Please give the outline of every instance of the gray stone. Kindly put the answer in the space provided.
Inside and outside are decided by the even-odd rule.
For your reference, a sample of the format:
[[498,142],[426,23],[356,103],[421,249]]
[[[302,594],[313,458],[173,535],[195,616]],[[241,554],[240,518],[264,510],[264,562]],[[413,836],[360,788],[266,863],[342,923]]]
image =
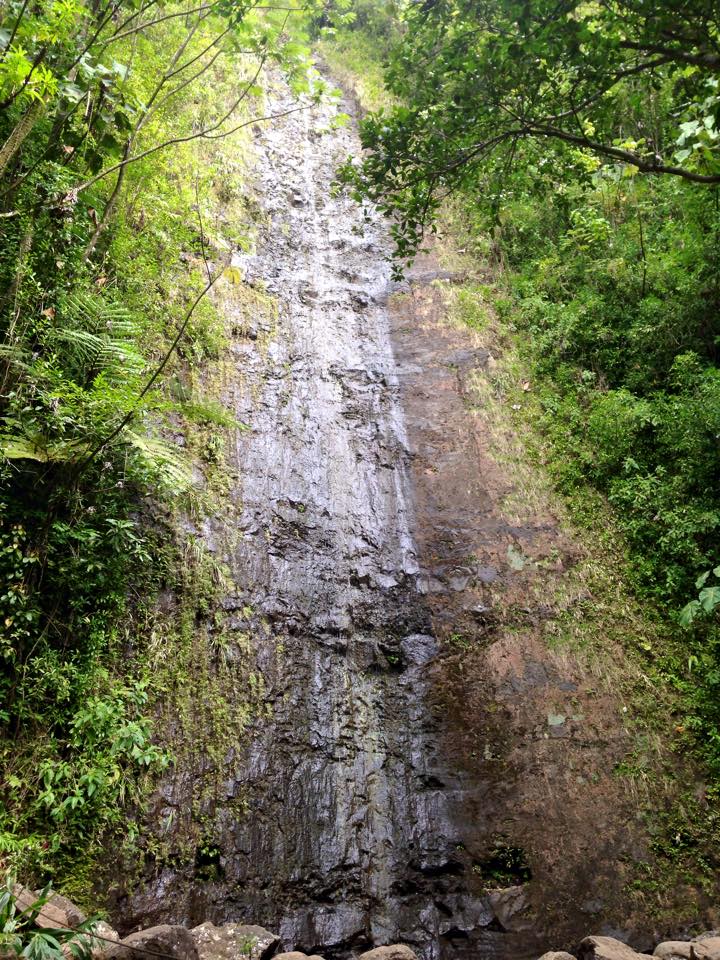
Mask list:
[[691,941],[666,941],[658,945],[654,950],[653,955],[664,960],[720,960],[720,937],[716,935],[703,935],[702,937]]
[[542,955],[538,960],[575,960],[575,958],[572,954],[562,951],[549,951]]
[[111,960],[142,960],[158,953],[179,960],[199,960],[198,949],[191,933],[186,927],[165,924],[145,929],[131,934],[115,945],[108,944],[104,956]]
[[290,951],[274,955],[273,960],[325,960],[318,955],[307,955],[298,951]]
[[[75,928],[86,919],[85,914],[74,904],[68,898],[54,892],[48,899],[41,909],[36,919],[37,926],[44,928]],[[13,891],[18,910],[25,911],[38,901],[42,891],[33,891],[20,884],[15,884]]]
[[652,954],[664,960],[673,960],[673,958],[685,958],[685,960],[689,960],[691,953],[691,949],[692,945],[691,941],[666,941],[657,945]]
[[281,941],[277,935],[258,925],[235,924],[231,923],[217,926],[209,921],[191,930],[191,935],[197,948],[199,960],[235,960],[241,956],[252,960],[267,960]]
[[94,923],[92,927],[92,935],[93,935],[91,952],[93,960],[104,960],[109,956],[113,946],[119,942],[120,938],[118,932],[107,923],[101,920]]
[[646,955],[638,953],[626,944],[614,938],[605,936],[589,936],[582,940],[578,949],[578,960],[638,960]]
[[702,957],[708,960],[720,960],[720,936],[706,934],[695,939],[694,946],[695,956],[699,958]]
[[[109,960],[114,950],[116,957],[119,953],[115,949],[120,939],[118,932],[103,920],[93,922],[91,932],[78,934],[61,945],[62,953],[69,960],[74,960],[73,946],[77,944],[85,949],[89,948],[92,960]],[[138,960],[142,959],[142,955],[138,954]]]
[[359,960],[418,960],[417,956],[408,946],[401,944],[393,944],[375,948],[360,955]]
[[514,932],[519,932],[530,927],[530,920],[525,916],[529,906],[525,887],[521,885],[489,891],[487,897],[492,911],[504,930]]
[[86,915],[80,908],[67,898],[55,892],[49,899],[42,911],[46,911],[50,907],[65,915],[65,925],[74,929],[87,919]]

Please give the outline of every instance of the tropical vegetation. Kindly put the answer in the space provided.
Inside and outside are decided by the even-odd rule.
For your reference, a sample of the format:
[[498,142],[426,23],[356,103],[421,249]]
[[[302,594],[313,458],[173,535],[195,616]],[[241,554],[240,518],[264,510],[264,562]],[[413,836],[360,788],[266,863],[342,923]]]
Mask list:
[[[144,772],[159,771],[173,759],[153,738],[153,703],[158,694],[146,652],[154,633],[153,599],[161,588],[184,576],[186,551],[174,535],[173,512],[202,510],[203,492],[194,485],[191,463],[171,437],[194,430],[206,433],[239,425],[206,390],[226,337],[209,292],[240,281],[228,253],[252,243],[253,222],[244,177],[250,124],[271,122],[263,91],[273,70],[283,72],[298,94],[324,95],[299,36],[307,5],[218,0],[194,4],[148,0],[13,0],[3,5],[0,28],[0,491],[0,863],[43,878],[70,872],[78,857],[90,862],[101,834],[123,823],[123,810],[139,800]],[[227,226],[220,211],[236,213]]]

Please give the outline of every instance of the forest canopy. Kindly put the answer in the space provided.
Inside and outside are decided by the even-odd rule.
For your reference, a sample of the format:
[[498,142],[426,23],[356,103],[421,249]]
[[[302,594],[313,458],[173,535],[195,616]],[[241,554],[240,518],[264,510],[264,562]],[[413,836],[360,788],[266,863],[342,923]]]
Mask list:
[[519,145],[529,140],[564,144],[583,150],[587,175],[595,168],[589,158],[626,165],[641,173],[671,175],[697,184],[720,184],[720,15],[715,0],[637,0],[579,3],[574,0],[428,0],[408,5],[403,14],[403,29],[390,55],[385,81],[403,105],[371,115],[363,127],[363,146],[370,151],[359,170],[348,166],[345,177],[400,219],[396,234],[400,254],[411,253],[440,198],[472,182],[490,164],[500,179],[517,162]]

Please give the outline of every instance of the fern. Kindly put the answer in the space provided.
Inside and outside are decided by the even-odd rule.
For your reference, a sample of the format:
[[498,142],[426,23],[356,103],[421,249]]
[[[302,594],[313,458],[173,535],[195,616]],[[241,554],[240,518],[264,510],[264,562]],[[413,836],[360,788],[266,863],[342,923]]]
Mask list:
[[7,364],[15,367],[25,373],[33,372],[31,361],[31,355],[18,344],[0,344],[0,359]]
[[129,430],[124,433],[125,438],[143,458],[147,466],[159,474],[161,481],[175,493],[182,493],[193,485],[193,478],[191,466],[184,456],[174,447],[160,438],[138,434]]
[[8,460],[32,460],[43,463],[54,462],[73,462],[86,455],[89,448],[87,442],[81,441],[64,441],[52,443],[48,443],[42,438],[33,438],[24,436],[8,434],[0,437],[0,455]]
[[52,346],[59,344],[71,349],[63,358],[79,378],[102,372],[115,379],[140,374],[146,362],[135,346],[140,333],[140,326],[129,311],[124,306],[110,302],[99,296],[85,293],[68,296],[64,302],[62,311],[64,322],[62,326],[54,326],[47,332],[47,339]]

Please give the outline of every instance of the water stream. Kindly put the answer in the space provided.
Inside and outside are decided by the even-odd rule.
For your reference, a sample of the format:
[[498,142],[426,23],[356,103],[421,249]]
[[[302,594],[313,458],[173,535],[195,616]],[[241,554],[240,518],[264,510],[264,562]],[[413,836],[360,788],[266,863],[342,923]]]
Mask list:
[[[272,716],[255,727],[249,748],[239,751],[226,787],[227,797],[247,797],[247,815],[239,819],[231,806],[216,813],[222,840],[222,880],[196,893],[203,908],[175,907],[175,919],[184,921],[245,919],[278,930],[286,947],[340,957],[368,946],[401,941],[412,944],[426,960],[467,953],[494,921],[486,898],[471,893],[458,858],[472,787],[444,761],[439,719],[428,703],[428,668],[437,654],[414,544],[407,443],[399,387],[400,371],[391,348],[387,307],[390,286],[387,227],[377,215],[366,223],[354,202],[330,193],[336,164],[357,147],[354,126],[329,131],[334,108],[325,106],[290,115],[257,133],[257,187],[267,220],[254,255],[241,258],[247,281],[277,298],[278,314],[275,330],[255,330],[235,341],[233,361],[238,373],[227,398],[252,430],[238,435],[232,459],[238,482],[231,494],[241,522],[226,559],[239,590],[225,599],[225,611],[249,610],[268,627],[254,638]],[[272,95],[273,113],[292,107],[292,95],[280,85]],[[222,518],[207,530],[208,542],[223,543]],[[173,882],[166,877],[154,890],[167,896]]]

